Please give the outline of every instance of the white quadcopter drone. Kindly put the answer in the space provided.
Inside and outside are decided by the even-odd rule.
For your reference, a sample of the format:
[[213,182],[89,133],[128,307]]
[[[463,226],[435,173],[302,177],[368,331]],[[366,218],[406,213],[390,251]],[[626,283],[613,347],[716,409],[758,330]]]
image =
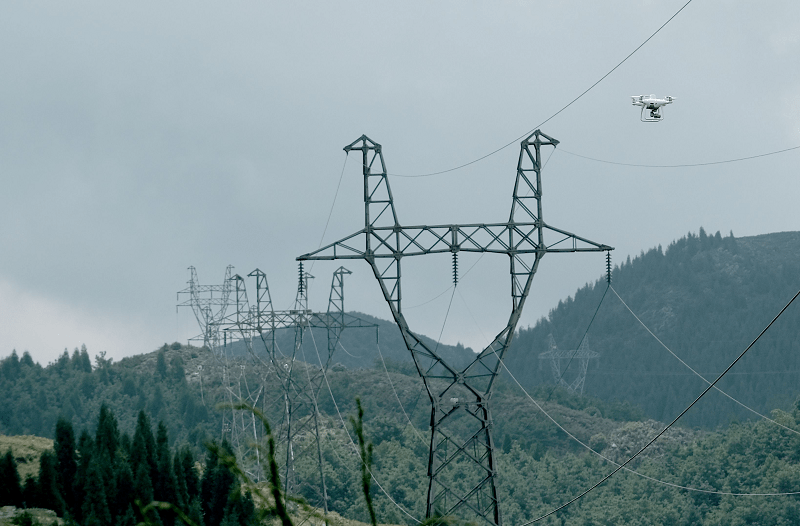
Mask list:
[[[660,112],[662,106],[672,103],[675,99],[674,97],[668,96],[664,98],[658,98],[654,95],[631,96],[633,105],[641,106],[642,108],[640,118],[641,122],[659,122],[662,120],[662,116]],[[648,117],[643,113],[646,109],[650,111]]]

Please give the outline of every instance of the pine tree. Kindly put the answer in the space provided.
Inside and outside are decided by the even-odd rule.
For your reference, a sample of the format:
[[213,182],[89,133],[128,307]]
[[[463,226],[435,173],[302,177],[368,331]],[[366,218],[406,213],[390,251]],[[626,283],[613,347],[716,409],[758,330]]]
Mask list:
[[36,481],[34,477],[28,476],[22,488],[22,507],[32,507],[36,505],[38,489]]
[[131,470],[136,475],[141,464],[146,465],[151,483],[157,477],[156,447],[149,419],[144,411],[140,411],[138,416],[131,449],[130,458]]
[[221,526],[247,526],[254,525],[257,519],[256,515],[255,506],[250,492],[242,492],[240,487],[237,483],[229,493]]
[[[178,503],[178,498],[175,477],[172,467],[171,457],[168,442],[168,433],[163,421],[160,421],[157,429],[156,450],[156,458],[158,471],[154,486],[154,498],[160,501],[174,503]],[[172,512],[160,512],[164,524],[174,524],[176,515]]]
[[48,509],[55,511],[57,515],[63,517],[66,506],[58,486],[58,473],[56,467],[57,463],[56,458],[54,453],[50,451],[44,451],[40,457],[40,465],[39,474],[37,482],[37,493],[36,506],[41,508]]
[[87,525],[94,523],[99,526],[110,526],[112,519],[108,504],[105,488],[102,475],[103,467],[99,465],[98,458],[93,458],[89,464],[84,485],[84,499],[82,505],[82,513],[86,520]]
[[209,451],[201,485],[201,503],[205,526],[220,526],[223,519],[228,498],[235,481],[234,476],[220,459],[220,455],[232,455],[230,448],[225,440],[220,447],[212,444]]
[[18,473],[16,462],[10,447],[4,456],[0,460],[0,506],[4,506],[8,505],[21,507],[22,499],[22,489],[20,483],[20,477]]
[[102,455],[110,460],[115,457],[119,442],[119,432],[116,419],[112,412],[104,402],[101,406],[97,426],[95,440],[95,453]]
[[195,465],[195,460],[192,451],[189,447],[185,447],[176,453],[175,458],[175,466],[174,468],[176,475],[180,477],[182,486],[185,486],[186,503],[191,502],[195,497],[199,497],[200,493],[200,480]]
[[77,471],[76,447],[74,433],[71,422],[63,418],[59,418],[55,426],[54,448],[56,459],[57,484],[60,492],[65,502],[67,510],[72,516],[75,516],[75,509],[78,505],[73,488]]
[[73,512],[73,517],[78,523],[82,524],[86,518],[83,514],[83,503],[85,499],[85,489],[88,476],[89,468],[92,459],[94,448],[94,444],[92,438],[84,428],[78,440],[78,466],[76,476],[73,485],[73,492],[75,500],[75,506]]
[[131,507],[134,503],[134,496],[132,490],[135,486],[134,477],[129,464],[125,459],[118,457],[118,460],[115,471],[115,484],[117,491],[113,500],[109,498],[109,504],[112,510],[112,514],[116,517],[117,523],[123,520],[127,509]]

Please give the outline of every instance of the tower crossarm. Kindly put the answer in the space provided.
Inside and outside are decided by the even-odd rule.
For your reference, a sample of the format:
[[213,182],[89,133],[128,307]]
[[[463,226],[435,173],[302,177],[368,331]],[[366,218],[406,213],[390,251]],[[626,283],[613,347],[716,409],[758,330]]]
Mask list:
[[[348,152],[360,150],[362,159],[364,207],[364,228],[340,240],[298,257],[298,261],[348,259],[363,259],[369,264],[426,388],[431,404],[431,441],[428,470],[429,481],[426,516],[431,517],[438,512],[475,515],[490,524],[502,526],[498,499],[490,401],[494,384],[505,353],[509,347],[540,261],[546,253],[611,251],[611,247],[546,224],[542,217],[541,188],[542,146],[557,146],[558,141],[537,130],[522,141],[508,220],[504,222],[403,226],[398,221],[381,146],[364,135],[343,149]],[[466,368],[459,370],[447,362],[410,329],[402,310],[401,261],[404,257],[452,253],[454,284],[458,279],[457,262],[459,252],[503,254],[509,258],[511,284],[511,310],[507,324],[484,350],[476,355]],[[456,472],[454,466],[464,462],[474,465],[468,480],[462,480],[466,493],[451,486],[448,481]]]
[[[375,227],[362,230],[310,253],[302,255],[297,260],[318,260],[392,258],[456,252],[491,253],[511,255],[556,252],[587,252],[610,251],[612,247],[598,243],[557,228],[542,223],[541,228],[552,238],[543,244],[538,244],[538,230],[541,224],[534,222],[481,223],[465,224]],[[363,238],[366,233],[374,240],[369,250],[364,247]],[[401,240],[395,248],[395,236]]]

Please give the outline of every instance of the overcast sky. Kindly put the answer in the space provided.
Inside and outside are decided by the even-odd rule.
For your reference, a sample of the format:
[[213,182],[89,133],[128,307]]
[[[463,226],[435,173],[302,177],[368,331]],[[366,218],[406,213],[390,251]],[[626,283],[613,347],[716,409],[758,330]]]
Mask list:
[[[204,284],[220,283],[228,263],[243,275],[258,267],[267,273],[276,307],[289,308],[296,290],[296,256],[318,248],[346,157],[341,148],[364,133],[382,145],[390,173],[419,174],[447,169],[478,158],[534,128],[608,72],[684,4],[685,0],[585,1],[227,2],[4,2],[0,8],[0,208],[0,357],[27,350],[43,364],[81,344],[117,359],[198,333],[190,311],[175,312],[176,292],[185,287],[191,264]],[[695,0],[625,64],[541,130],[561,141],[543,174],[544,218],[549,224],[615,247],[614,262],[700,228],[741,236],[800,229],[797,206],[799,150],[744,162],[683,169],[647,169],[600,164],[567,153],[637,164],[685,164],[732,159],[800,145],[800,1]],[[390,178],[400,221],[406,224],[503,221],[507,219],[519,147],[517,143],[470,167],[434,177]],[[486,255],[460,283],[442,334],[444,342],[480,347],[505,325],[510,307],[507,257]],[[419,307],[450,287],[450,258],[416,258],[404,267],[405,309],[413,330],[435,337],[441,332],[451,293]],[[552,254],[544,258],[520,326],[532,324],[580,286],[603,275],[602,254]],[[364,226],[359,159],[349,156],[324,242],[334,241]],[[347,308],[389,318],[389,312],[366,262],[348,261]],[[652,93],[677,97],[660,124],[642,124],[628,96]],[[318,263],[312,268],[311,308],[325,310],[334,263]],[[462,256],[462,273],[478,260]]]

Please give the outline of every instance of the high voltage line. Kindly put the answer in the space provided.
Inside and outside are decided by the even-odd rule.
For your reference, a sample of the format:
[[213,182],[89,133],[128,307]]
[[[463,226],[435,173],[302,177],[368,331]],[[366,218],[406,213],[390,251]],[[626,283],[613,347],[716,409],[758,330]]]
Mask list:
[[466,163],[447,169],[439,171],[421,174],[403,174],[389,173],[388,175],[399,177],[413,178],[433,176],[452,172],[479,162],[501,151],[528,136],[535,130],[539,128],[557,116],[575,103],[615,71],[645,45],[690,4],[694,0],[689,0],[654,32],[621,61],[599,79],[564,106],[549,117],[523,134],[500,147],[484,155]]
[[800,145],[779,150],[750,156],[716,161],[695,163],[664,165],[638,164],[612,161],[586,156],[565,150],[561,147],[560,151],[581,158],[597,162],[621,166],[648,168],[676,168],[697,167],[724,164],[737,162],[770,156],[794,150],[800,149]]
[[799,290],[763,330],[758,335],[730,364],[719,376],[704,389],[696,399],[692,402],[660,432],[631,457],[589,488],[567,502],[536,519],[531,520],[520,525],[525,526],[542,520],[564,509],[585,496],[601,485],[625,467],[642,453],[668,430],[719,382],[741,359],[756,343],[800,295]]

